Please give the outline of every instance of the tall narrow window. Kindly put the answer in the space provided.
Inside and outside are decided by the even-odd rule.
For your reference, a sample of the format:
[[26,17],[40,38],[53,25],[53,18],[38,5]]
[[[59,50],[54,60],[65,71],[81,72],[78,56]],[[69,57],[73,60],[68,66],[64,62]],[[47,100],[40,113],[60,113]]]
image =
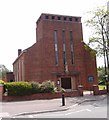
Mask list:
[[62,33],[62,37],[63,45],[63,61],[65,65],[66,63],[66,51],[65,38],[65,31],[63,29]]
[[73,42],[73,35],[71,30],[70,32],[70,40],[71,52],[71,56],[72,64],[74,64],[74,55]]
[[57,31],[55,29],[54,34],[54,42],[55,54],[55,63],[57,66],[58,62],[58,51],[57,38]]

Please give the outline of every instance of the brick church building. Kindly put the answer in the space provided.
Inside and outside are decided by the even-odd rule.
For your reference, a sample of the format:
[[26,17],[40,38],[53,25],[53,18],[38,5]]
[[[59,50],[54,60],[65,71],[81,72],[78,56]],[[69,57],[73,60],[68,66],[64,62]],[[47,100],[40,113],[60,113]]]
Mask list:
[[98,84],[97,72],[96,61],[96,56],[91,54],[91,50],[90,48],[86,49],[85,44],[86,43],[82,42],[83,38],[82,25],[81,21],[81,17],[72,16],[68,16],[49,14],[42,14],[39,18],[36,23],[37,24],[36,31],[36,43],[34,44],[30,47],[22,51],[20,48],[18,51],[18,56],[16,60],[14,61],[13,66],[13,70],[15,78],[15,81],[36,81],[41,83],[42,82],[48,80],[54,81],[56,85],[69,90],[76,90],[78,85],[83,85],[84,89],[91,89],[94,84]]

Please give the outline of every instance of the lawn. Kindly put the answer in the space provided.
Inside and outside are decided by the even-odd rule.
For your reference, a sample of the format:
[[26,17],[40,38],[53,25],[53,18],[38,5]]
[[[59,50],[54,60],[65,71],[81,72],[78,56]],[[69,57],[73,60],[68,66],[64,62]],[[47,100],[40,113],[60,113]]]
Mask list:
[[103,90],[106,89],[106,85],[99,85],[99,90]]

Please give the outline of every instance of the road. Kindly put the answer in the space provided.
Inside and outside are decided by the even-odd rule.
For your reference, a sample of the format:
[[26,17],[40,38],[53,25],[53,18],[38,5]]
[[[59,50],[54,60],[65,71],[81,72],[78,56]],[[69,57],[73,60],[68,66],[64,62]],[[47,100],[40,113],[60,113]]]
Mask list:
[[20,116],[15,116],[15,118],[107,118],[107,98],[105,98],[105,99],[97,101],[90,101],[84,102],[78,105],[73,106],[69,106],[71,107],[67,110],[66,111],[52,112],[37,114],[32,114]]
[[57,99],[45,100],[37,100],[25,101],[7,102],[0,102],[0,118],[4,117],[4,118],[8,117],[9,118],[15,117],[16,118],[52,118],[83,118],[88,118],[92,117],[96,118],[100,117],[101,118],[107,118],[107,95],[101,95],[97,96],[89,95],[85,95],[82,97],[66,97],[65,100],[65,106],[62,106],[62,100],[61,98]]

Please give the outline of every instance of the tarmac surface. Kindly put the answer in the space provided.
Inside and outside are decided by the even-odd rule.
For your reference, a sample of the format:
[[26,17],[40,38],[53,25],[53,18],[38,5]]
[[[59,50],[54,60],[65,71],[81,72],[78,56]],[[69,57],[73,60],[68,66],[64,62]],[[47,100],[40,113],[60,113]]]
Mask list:
[[0,118],[9,117],[19,116],[22,115],[37,114],[50,112],[65,111],[71,108],[76,107],[76,106],[85,102],[93,101],[97,101],[102,100],[107,98],[107,95],[99,95],[95,96],[90,92],[91,93],[86,92],[85,94],[84,92],[84,96],[78,97],[66,97],[65,100],[65,106],[62,106],[62,98],[47,100],[39,100],[25,101],[9,102],[0,102],[0,105],[2,105],[2,112],[0,114]]

